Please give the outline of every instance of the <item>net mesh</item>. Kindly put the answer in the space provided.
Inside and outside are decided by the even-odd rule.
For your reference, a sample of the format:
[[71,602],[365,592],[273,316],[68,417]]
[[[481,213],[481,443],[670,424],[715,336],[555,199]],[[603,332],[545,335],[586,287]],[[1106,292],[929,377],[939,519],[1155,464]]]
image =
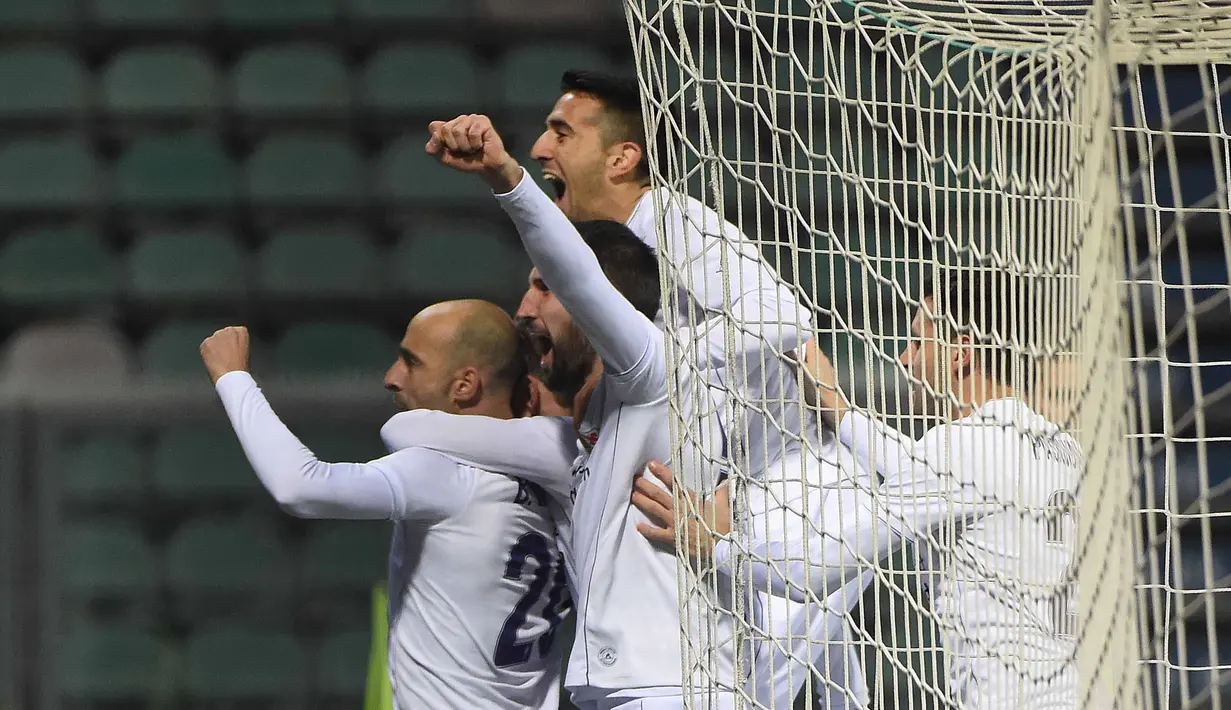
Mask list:
[[[1206,334],[1227,318],[1229,68],[1231,9],[1226,2],[974,2],[807,2],[803,0],[625,0],[646,117],[662,233],[687,236],[661,243],[678,399],[721,399],[728,420],[727,445],[720,454],[689,445],[693,421],[676,405],[678,457],[711,460],[692,484],[704,497],[726,479],[732,498],[731,565],[718,572],[711,561],[680,564],[686,594],[705,603],[688,607],[683,663],[691,707],[839,707],[846,700],[893,708],[1038,706],[1033,699],[1057,691],[1078,707],[1220,706],[1217,624],[1228,619],[1231,566],[1220,561],[1219,525],[1227,512],[1225,424],[1215,405],[1231,381],[1231,351]],[[940,516],[907,536],[877,515],[878,498],[904,469],[879,448],[850,464],[830,431],[816,438],[816,413],[804,401],[811,378],[787,362],[801,349],[784,332],[812,331],[858,413],[916,440],[963,413],[970,394],[945,385],[948,367],[903,367],[925,281],[995,273],[1007,283],[986,323],[969,334],[982,362],[996,362],[1011,395],[1053,423],[1052,440],[1069,435],[1081,451],[1074,485],[1042,507],[1027,493],[1036,474],[1016,452],[979,450],[950,457],[942,482],[971,469],[992,486],[1003,518],[1020,523],[1014,536],[978,538],[958,496],[939,496]],[[865,530],[876,544],[845,546],[854,558],[836,581],[807,566],[813,604],[783,603],[756,572],[827,551],[820,541]],[[971,544],[1035,550],[1040,535],[1065,562],[1057,573],[1035,574],[1026,551],[1001,567],[964,559]],[[951,590],[965,584],[1008,603],[1018,615],[991,620],[962,614]],[[784,290],[802,306],[749,316],[746,294]],[[966,326],[964,305],[924,311],[928,328]],[[696,356],[696,332],[718,329],[721,367]],[[970,667],[989,661],[997,674],[980,696],[971,692]],[[734,636],[695,633],[707,620],[696,616],[733,620]],[[1018,632],[1022,617],[1045,617],[1043,641]],[[848,506],[850,489],[865,491],[873,509]],[[1013,420],[1023,452],[1035,424]],[[686,194],[713,209],[672,209]],[[795,541],[793,556],[758,543]],[[907,443],[910,476],[917,476],[919,452]]]

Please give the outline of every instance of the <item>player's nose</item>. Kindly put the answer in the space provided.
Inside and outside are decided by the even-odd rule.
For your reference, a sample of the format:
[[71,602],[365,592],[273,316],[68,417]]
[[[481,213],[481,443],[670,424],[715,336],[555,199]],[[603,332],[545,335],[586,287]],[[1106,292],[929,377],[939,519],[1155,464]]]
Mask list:
[[549,140],[548,131],[544,130],[536,140],[531,149],[530,154],[532,159],[542,163],[550,160],[555,156],[551,148],[551,141]]

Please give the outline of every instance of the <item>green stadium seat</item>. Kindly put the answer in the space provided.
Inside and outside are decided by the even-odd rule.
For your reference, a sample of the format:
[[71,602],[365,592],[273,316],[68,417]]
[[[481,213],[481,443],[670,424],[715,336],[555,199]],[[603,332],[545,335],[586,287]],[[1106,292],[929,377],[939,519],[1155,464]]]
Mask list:
[[79,137],[37,138],[11,141],[0,152],[0,207],[40,209],[82,207],[93,203],[98,197],[100,181],[99,169],[89,148]]
[[333,590],[357,591],[362,594],[370,592],[371,588],[387,576],[387,563],[390,545],[391,527],[388,523],[372,521],[315,522],[301,550],[300,561],[300,581],[309,589],[320,591]]
[[178,424],[169,426],[162,431],[154,448],[152,471],[157,494],[170,501],[208,503],[217,501],[252,500],[266,496],[231,428],[197,424]]
[[505,105],[513,109],[541,112],[545,117],[560,96],[560,80],[565,70],[576,69],[610,70],[613,64],[604,55],[585,45],[540,43],[536,45],[512,49],[500,62],[498,75]]
[[454,44],[418,43],[386,47],[372,58],[364,68],[361,82],[362,102],[367,107],[387,111],[421,111],[460,110],[475,111],[481,105],[480,70],[473,54],[463,46]]
[[218,81],[209,57],[196,48],[185,45],[163,45],[135,48],[120,53],[107,65],[102,78],[103,97],[106,105],[111,111],[131,114],[178,114],[191,113],[205,115],[219,105]]
[[181,380],[200,378],[204,372],[199,349],[201,342],[215,331],[228,324],[219,319],[211,320],[172,321],[162,325],[148,334],[141,344],[139,352],[140,370],[144,377],[157,379],[162,378]]
[[68,588],[79,598],[111,598],[123,596],[143,596],[152,593],[158,584],[158,565],[155,553],[136,526],[130,523],[101,521],[93,523],[80,522],[67,525],[62,532],[63,556],[61,560],[60,573]]
[[292,134],[273,137],[265,141],[250,158],[247,165],[247,184],[250,198],[257,203],[316,205],[323,202],[344,203],[359,199],[362,194],[362,173],[361,162],[353,147],[340,139],[310,134]]
[[108,26],[128,26],[137,27],[152,26],[179,27],[189,29],[201,26],[205,20],[201,4],[196,0],[93,0],[93,16],[98,23]]
[[74,10],[75,2],[71,0],[0,0],[0,27],[9,28],[62,28],[73,24],[76,20]]
[[237,27],[266,26],[276,27],[322,25],[334,23],[338,16],[337,0],[263,0],[259,3],[248,0],[221,0],[217,11],[224,23]]
[[[336,462],[344,461],[361,462],[383,457],[387,452],[379,433],[380,422],[362,423],[319,422],[315,424],[309,423],[295,429],[302,442],[318,455],[321,460]],[[388,358],[391,365],[397,355],[390,353]]]
[[132,292],[142,297],[154,299],[171,297],[186,298],[233,298],[241,296],[246,292],[244,257],[237,243],[224,233],[205,229],[197,231],[146,234],[140,237],[132,248],[129,256]]
[[473,14],[472,0],[418,0],[414,3],[403,0],[349,0],[349,13],[353,19],[360,22],[381,25],[391,22],[409,22],[435,19],[454,20],[468,18]]
[[367,667],[372,643],[370,632],[342,632],[327,636],[320,642],[316,653],[315,676],[317,692],[330,697],[363,697],[368,673]]
[[289,590],[291,579],[291,566],[288,552],[267,520],[250,518],[221,517],[191,519],[179,528],[170,541],[167,551],[167,580],[177,594],[190,596],[209,595],[246,596],[250,594],[280,596]]
[[31,303],[46,302],[80,302],[106,300],[113,295],[118,282],[119,266],[115,256],[94,232],[78,227],[36,228],[15,233],[0,246],[0,294],[9,302]]
[[[462,225],[458,227],[443,225],[434,230],[420,228],[416,234],[405,236],[396,247],[390,261],[391,274],[387,277],[392,288],[426,299],[439,300],[464,297],[486,298],[500,302],[515,302],[525,291],[531,265],[527,256],[495,230],[488,231],[480,227]],[[458,254],[467,254],[466,259],[458,259]]]
[[174,655],[171,649],[158,638],[143,631],[119,627],[88,626],[71,630],[61,635],[58,659],[55,664],[61,690],[67,698],[78,701],[112,702],[145,703],[170,690]]
[[144,479],[144,465],[138,441],[131,434],[98,431],[66,439],[61,449],[60,462],[60,477],[67,500],[99,505],[121,503],[132,505],[142,502],[145,490]]
[[146,206],[169,207],[227,205],[235,198],[235,170],[217,142],[195,134],[157,137],[134,142],[120,158],[116,167],[117,192],[121,202],[129,206]]
[[[236,67],[234,77],[236,104],[238,111],[250,114],[278,113],[292,111],[344,110],[348,103],[348,82],[346,69],[340,56],[328,47],[297,43],[259,48],[246,55]],[[246,2],[245,6],[263,4]]]
[[308,682],[308,658],[303,646],[290,634],[263,632],[242,628],[221,628],[198,633],[190,639],[187,647],[185,685],[188,692],[208,705],[210,701],[264,700],[285,702],[302,696]]
[[379,168],[379,190],[383,198],[401,204],[417,201],[434,204],[447,203],[474,205],[476,201],[490,199],[490,191],[480,179],[440,166],[424,149],[427,139],[426,131],[422,134],[403,136],[389,145],[382,155]]
[[380,278],[380,259],[376,248],[367,234],[349,227],[291,229],[274,235],[260,253],[260,283],[265,292],[279,296],[308,297],[373,296],[379,294]]
[[294,376],[350,376],[375,380],[382,377],[396,356],[396,341],[379,328],[361,323],[335,322],[311,322],[295,325],[288,329],[276,347],[275,356],[280,374]]
[[47,48],[26,48],[0,53],[0,116],[42,115],[58,112],[66,115],[86,107],[88,92],[86,72],[80,61],[66,50]]

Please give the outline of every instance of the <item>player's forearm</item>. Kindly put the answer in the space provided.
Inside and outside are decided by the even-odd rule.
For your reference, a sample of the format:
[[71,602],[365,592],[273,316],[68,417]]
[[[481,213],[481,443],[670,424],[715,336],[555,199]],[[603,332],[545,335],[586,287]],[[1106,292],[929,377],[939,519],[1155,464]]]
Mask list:
[[380,476],[365,480],[355,471],[342,470],[359,464],[330,464],[322,462],[296,438],[276,414],[251,376],[245,372],[231,372],[219,379],[216,387],[233,427],[250,463],[262,484],[279,505],[293,515],[312,518],[383,519],[391,517],[397,506],[389,484]]
[[457,415],[427,410],[416,410],[394,414],[381,429],[381,437],[391,452],[418,446],[442,453],[486,471],[514,476],[540,485],[559,496],[568,496],[570,490],[571,468],[578,452],[577,437],[571,420],[558,417],[536,417],[504,420],[472,415]]
[[572,223],[527,174],[510,192],[496,195],[498,200],[517,228],[527,252],[548,286],[557,296],[577,325],[587,336],[607,367],[617,376],[632,371],[650,357],[654,347],[654,329],[607,279],[594,253],[589,249]]
[[842,415],[838,428],[839,440],[848,447],[865,470],[878,472],[885,479],[896,476],[905,468],[912,466],[912,452],[916,443],[906,435],[860,411],[848,409]]

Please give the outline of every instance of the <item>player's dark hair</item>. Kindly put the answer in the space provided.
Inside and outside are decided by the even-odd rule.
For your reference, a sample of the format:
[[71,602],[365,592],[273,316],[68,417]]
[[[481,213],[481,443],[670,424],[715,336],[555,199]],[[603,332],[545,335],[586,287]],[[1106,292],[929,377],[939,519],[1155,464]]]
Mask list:
[[644,185],[650,180],[650,167],[639,85],[633,78],[597,71],[580,69],[570,69],[563,74],[560,89],[562,93],[579,93],[591,96],[598,100],[605,110],[601,129],[608,145],[618,142],[634,142],[642,148],[642,157],[635,169],[634,175]]
[[932,299],[934,311],[937,316],[936,327],[942,333],[967,335],[978,345],[976,349],[984,372],[997,382],[1008,383],[1012,380],[1013,364],[1028,365],[1027,348],[1031,331],[1029,305],[1021,296],[1015,279],[1011,274],[985,267],[971,268],[942,268],[937,275],[926,274],[923,281],[919,297]]
[[604,273],[613,286],[641,313],[651,319],[655,318],[660,308],[661,297],[658,261],[653,250],[623,224],[609,220],[590,220],[576,223],[576,227],[585,242],[595,254]]

